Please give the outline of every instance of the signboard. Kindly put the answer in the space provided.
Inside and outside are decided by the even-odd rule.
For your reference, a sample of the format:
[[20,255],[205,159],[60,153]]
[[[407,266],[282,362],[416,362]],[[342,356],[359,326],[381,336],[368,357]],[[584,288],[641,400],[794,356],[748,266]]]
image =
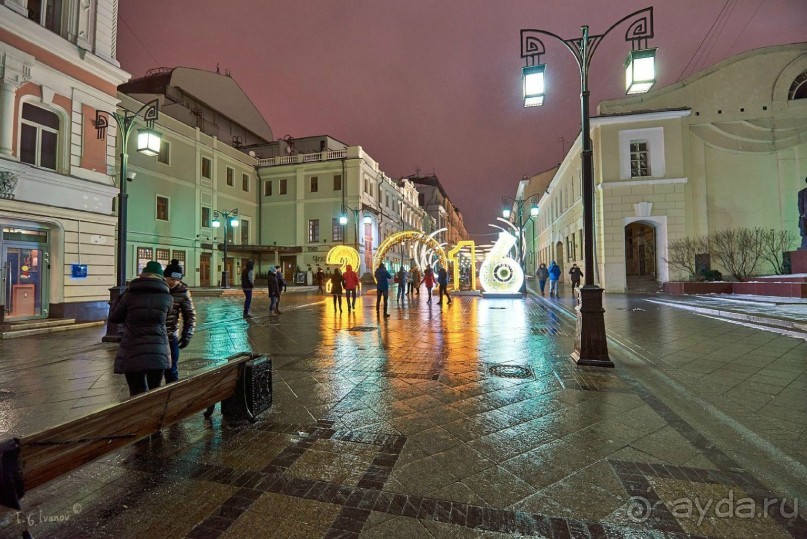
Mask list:
[[74,279],[82,279],[87,278],[88,272],[88,266],[85,264],[71,264],[71,277]]

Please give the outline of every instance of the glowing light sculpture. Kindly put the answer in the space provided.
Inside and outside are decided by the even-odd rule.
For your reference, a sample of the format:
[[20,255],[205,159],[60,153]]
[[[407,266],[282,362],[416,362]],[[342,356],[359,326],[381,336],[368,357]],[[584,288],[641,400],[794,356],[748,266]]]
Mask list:
[[507,255],[517,241],[516,237],[505,231],[499,233],[499,238],[490,250],[479,270],[479,281],[486,293],[493,294],[519,294],[525,277],[518,262]]
[[[475,265],[476,253],[476,248],[474,240],[462,240],[452,249],[448,253],[448,258],[454,262],[453,275],[454,290],[459,290],[460,276],[460,263],[459,256],[460,252],[464,247],[468,247],[470,250],[470,259],[475,262],[471,262]],[[474,267],[470,272],[470,277],[471,281],[470,286],[471,290],[476,290],[476,272]]]
[[[351,265],[355,272],[360,266],[360,260],[359,253],[352,247],[344,245],[337,245],[330,249],[326,256],[326,265],[340,265],[340,273],[344,274],[347,265]],[[332,285],[330,279],[326,284],[326,293],[330,293]],[[360,283],[359,290],[360,292]]]
[[431,253],[435,253],[440,263],[443,267],[447,267],[447,258],[445,252],[440,244],[434,239],[433,235],[428,235],[423,232],[412,230],[407,230],[392,234],[383,241],[379,246],[374,256],[373,263],[373,268],[377,268],[379,264],[383,261],[386,254],[389,249],[402,243],[409,242],[413,242],[421,244],[430,249]]

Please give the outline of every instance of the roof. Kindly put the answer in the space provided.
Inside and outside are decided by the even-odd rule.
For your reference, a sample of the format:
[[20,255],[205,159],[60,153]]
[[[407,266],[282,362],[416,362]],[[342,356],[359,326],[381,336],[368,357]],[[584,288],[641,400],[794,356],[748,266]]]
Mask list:
[[133,79],[117,88],[125,94],[165,94],[169,87],[179,88],[186,94],[191,96],[267,141],[274,139],[270,126],[246,94],[231,76],[194,68],[177,67],[173,68],[161,68],[152,71],[143,77]]

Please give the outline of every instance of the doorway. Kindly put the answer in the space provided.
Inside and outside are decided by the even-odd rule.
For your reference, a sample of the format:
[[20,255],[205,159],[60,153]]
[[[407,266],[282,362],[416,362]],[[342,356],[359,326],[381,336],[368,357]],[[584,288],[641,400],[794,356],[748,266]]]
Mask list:
[[635,292],[646,291],[654,291],[657,287],[657,267],[656,228],[650,225],[640,222],[634,222],[625,226],[624,240],[625,244],[625,259],[626,289]]
[[47,296],[44,292],[46,288],[47,265],[45,262],[47,251],[44,246],[19,243],[4,243],[2,247],[2,276],[3,288],[2,295],[4,309],[3,320],[10,321],[43,317],[47,317],[48,311]]
[[208,253],[202,253],[200,256],[200,262],[199,271],[200,269],[199,286],[202,287],[210,287],[210,275],[211,255]]
[[[561,273],[561,277],[564,273],[564,246],[562,241],[558,241],[556,244],[555,253],[555,259],[554,257],[555,263],[559,266]],[[561,279],[562,282],[562,276]]]

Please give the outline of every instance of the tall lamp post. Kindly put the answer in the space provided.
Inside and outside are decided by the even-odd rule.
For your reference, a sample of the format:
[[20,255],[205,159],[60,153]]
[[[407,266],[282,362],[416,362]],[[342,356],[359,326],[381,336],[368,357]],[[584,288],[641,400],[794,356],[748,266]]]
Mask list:
[[213,228],[218,228],[224,225],[224,241],[223,252],[224,260],[222,273],[221,288],[225,289],[230,288],[229,273],[227,270],[227,261],[228,239],[229,230],[239,227],[239,222],[237,218],[238,214],[238,208],[231,210],[214,210],[214,218],[211,224]]
[[[359,227],[358,216],[362,209],[355,209],[343,204],[342,206],[339,219],[340,226],[341,224],[343,228],[343,244],[345,239],[344,228],[348,221],[347,211],[353,212],[354,222],[354,248],[358,253],[359,245]],[[370,224],[372,221],[369,215],[364,215],[363,220],[363,224]]]
[[[158,99],[145,104],[134,112],[124,108],[121,112],[96,111],[95,125],[98,139],[104,138],[109,124],[108,118],[112,118],[118,126],[121,150],[118,203],[116,286],[109,289],[110,293],[110,313],[126,287],[127,221],[128,198],[126,182],[134,180],[127,175],[129,137],[135,126],[135,119],[141,114],[146,126],[138,130],[137,151],[147,156],[159,155],[161,143],[160,134],[153,129],[154,122],[159,118]],[[121,342],[122,324],[117,324],[107,321],[107,330],[101,342]]]
[[564,39],[548,31],[533,29],[522,29],[520,33],[521,41],[521,57],[526,59],[526,65],[522,70],[525,107],[543,105],[545,94],[544,86],[546,65],[540,63],[540,55],[545,53],[545,47],[538,35],[549,36],[562,42],[574,57],[578,65],[581,85],[582,193],[583,203],[585,284],[580,290],[579,303],[576,309],[578,318],[575,348],[571,356],[578,365],[613,367],[608,354],[602,303],[603,289],[594,284],[594,219],[594,188],[588,82],[589,66],[594,53],[604,37],[616,27],[627,21],[631,21],[624,38],[632,47],[625,64],[626,72],[626,92],[630,94],[643,93],[649,90],[655,82],[655,48],[647,48],[647,41],[654,36],[653,21],[653,7],[648,7],[630,14],[616,22],[603,34],[590,35],[588,26],[581,26],[582,38]]
[[[526,276],[525,262],[524,235],[523,231],[525,225],[538,215],[539,209],[537,202],[539,195],[534,195],[526,199],[516,199],[508,197],[502,197],[503,203],[502,215],[504,219],[509,220],[511,215],[511,208],[515,208],[516,212],[517,224],[519,232],[519,236],[517,244],[519,265]],[[525,222],[522,214],[525,203],[530,203],[530,215]],[[521,293],[526,295],[526,278],[522,282]]]

